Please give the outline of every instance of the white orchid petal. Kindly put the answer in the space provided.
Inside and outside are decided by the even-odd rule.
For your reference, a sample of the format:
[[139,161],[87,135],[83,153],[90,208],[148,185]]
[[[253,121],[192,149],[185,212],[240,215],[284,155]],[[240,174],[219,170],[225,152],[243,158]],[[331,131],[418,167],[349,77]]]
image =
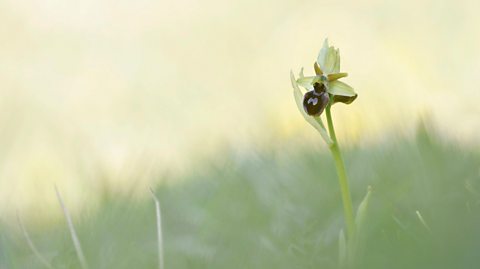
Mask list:
[[[299,85],[307,89],[313,89],[313,84],[320,81],[320,77],[316,76],[311,76],[307,77],[301,77],[295,81],[299,84],[297,85]],[[303,75],[302,73],[301,75]]]
[[351,97],[356,95],[356,94],[353,88],[347,84],[337,80],[338,81],[333,81],[329,83],[329,88],[328,86],[327,90],[330,94],[344,96]]
[[317,62],[320,67],[325,74],[337,73],[340,72],[340,55],[339,50],[334,48],[333,46],[329,46],[328,43],[328,39],[325,39],[323,46],[320,51],[317,58]]
[[304,68],[302,67],[299,73],[299,78],[304,78],[305,77],[304,74]]
[[334,72],[334,70],[336,63],[337,55],[336,51],[333,47],[329,47],[326,57],[323,70],[326,74],[330,74]]
[[328,43],[328,39],[325,39],[322,47],[319,53],[317,58],[317,62],[323,72],[325,72],[325,63],[327,56],[329,47]]

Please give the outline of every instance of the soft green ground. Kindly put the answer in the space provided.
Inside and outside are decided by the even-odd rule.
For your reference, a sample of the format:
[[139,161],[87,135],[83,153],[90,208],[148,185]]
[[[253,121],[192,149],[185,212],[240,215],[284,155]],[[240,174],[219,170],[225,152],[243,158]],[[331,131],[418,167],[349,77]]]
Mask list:
[[[156,192],[162,202],[166,268],[240,268],[336,268],[338,257],[338,235],[342,225],[342,210],[339,190],[331,157],[325,147],[298,145],[279,145],[270,150],[245,154],[233,154],[227,150],[192,169],[192,173],[179,184],[157,187]],[[461,149],[452,143],[442,142],[421,130],[413,141],[401,140],[367,149],[349,149],[344,152],[356,207],[364,195],[368,185],[374,187],[362,257],[357,267],[366,268],[478,268],[480,261],[480,153]],[[100,210],[95,214],[75,218],[75,223],[91,268],[153,268],[157,266],[154,207],[152,202],[135,202],[106,195]],[[58,226],[37,228],[27,225],[38,248],[56,268],[80,268],[66,226],[61,222]],[[22,238],[18,227],[0,224],[0,268],[43,268]],[[430,231],[422,225],[416,214],[418,209],[430,227]]]

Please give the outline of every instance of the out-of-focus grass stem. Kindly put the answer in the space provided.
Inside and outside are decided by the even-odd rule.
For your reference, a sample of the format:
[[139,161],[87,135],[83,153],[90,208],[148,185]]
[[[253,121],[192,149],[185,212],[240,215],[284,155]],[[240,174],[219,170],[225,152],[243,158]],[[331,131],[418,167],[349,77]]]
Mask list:
[[85,257],[79,240],[77,235],[69,212],[57,187],[55,185],[55,189],[57,197],[65,217],[72,239],[77,255],[81,265],[82,269],[88,269],[89,267]]
[[17,219],[19,223],[21,229],[27,243],[31,250],[38,259],[46,268],[53,269],[53,266],[43,257],[34,244],[29,235],[24,225],[22,220],[17,211]]
[[419,211],[418,210],[415,212],[419,220],[429,233],[430,232],[431,232],[430,226],[428,225],[423,217]]
[[158,249],[159,269],[164,269],[164,265],[163,244],[162,226],[161,221],[161,211],[160,204],[159,200],[152,189],[150,189],[152,196],[153,199],[155,203],[156,213],[157,231]]

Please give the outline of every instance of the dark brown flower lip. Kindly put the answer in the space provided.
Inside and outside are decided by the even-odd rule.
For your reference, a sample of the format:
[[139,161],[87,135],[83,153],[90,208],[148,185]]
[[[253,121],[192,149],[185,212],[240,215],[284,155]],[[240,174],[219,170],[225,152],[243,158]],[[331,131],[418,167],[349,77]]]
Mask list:
[[307,114],[311,116],[320,116],[328,104],[330,100],[329,94],[326,92],[317,93],[315,90],[313,90],[306,93],[305,92],[303,103],[304,109]]

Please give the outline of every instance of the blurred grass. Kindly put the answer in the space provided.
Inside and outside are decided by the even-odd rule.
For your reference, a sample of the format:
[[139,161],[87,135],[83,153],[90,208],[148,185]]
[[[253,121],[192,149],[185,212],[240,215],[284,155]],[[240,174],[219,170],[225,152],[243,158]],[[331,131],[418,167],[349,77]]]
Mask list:
[[[344,148],[356,206],[364,195],[368,184],[374,186],[361,268],[476,268],[478,243],[479,151],[479,112],[480,52],[479,1],[338,1],[223,1],[219,0],[143,1],[14,1],[0,1],[0,130],[0,268],[41,268],[12,216],[18,210],[39,249],[56,268],[79,268],[71,240],[52,188],[57,183],[72,213],[91,268],[152,268],[156,267],[155,211],[147,190],[150,184],[162,184],[155,189],[162,202],[167,268],[331,268],[337,266],[337,237],[342,224],[340,197],[330,155],[310,127],[303,122],[293,103],[287,71],[310,66],[325,36],[342,49],[342,68],[351,75],[348,79],[361,96],[348,110],[338,110],[340,141]],[[410,136],[415,125],[414,117],[431,114],[439,129],[431,132],[421,128],[416,137],[397,140],[387,133]],[[431,231],[420,222],[415,212],[419,211]]]
[[[239,148],[245,147],[264,137],[265,130],[275,130],[275,140],[300,135],[308,130],[293,102],[288,73],[305,67],[306,74],[312,74],[312,64],[325,37],[341,50],[342,70],[351,74],[346,81],[360,94],[354,105],[334,112],[342,145],[376,142],[384,137],[385,130],[411,133],[417,116],[428,114],[438,123],[441,133],[468,145],[476,145],[480,134],[479,107],[480,61],[480,18],[480,0],[417,1],[413,0],[395,1],[366,0],[362,1],[296,0],[273,1],[233,0],[180,0],[175,2],[163,0],[124,1],[68,0],[2,0],[0,4],[0,154],[0,214],[14,214],[16,207],[21,211],[51,210],[57,205],[55,197],[50,195],[52,183],[60,184],[73,212],[77,211],[85,199],[95,200],[91,185],[108,184],[119,192],[129,192],[131,176],[143,169],[166,169],[174,173],[191,160],[192,151],[215,151],[220,140]],[[106,174],[104,183],[97,180],[99,172]],[[156,182],[145,180],[145,188]],[[37,205],[39,200],[45,201],[42,208]]]
[[[272,148],[243,154],[227,149],[198,164],[174,184],[162,184],[155,189],[162,205],[166,268],[336,268],[338,256],[338,235],[342,225],[341,201],[331,157],[325,149],[298,139]],[[414,139],[393,139],[388,143],[366,148],[351,148],[344,151],[356,207],[364,195],[369,184],[373,188],[359,268],[475,268],[480,262],[477,251],[480,247],[480,155],[478,151],[461,148],[454,143],[441,140],[421,124]],[[157,268],[157,255],[154,203],[150,200],[120,198],[106,190],[96,211],[77,215],[74,219],[87,258],[92,268]],[[57,268],[80,268],[64,221],[47,225],[36,225],[34,219],[25,223],[40,251]],[[17,224],[7,219],[2,219],[0,225],[0,268],[43,268],[29,249]],[[415,214],[418,209],[432,231],[427,230]]]

